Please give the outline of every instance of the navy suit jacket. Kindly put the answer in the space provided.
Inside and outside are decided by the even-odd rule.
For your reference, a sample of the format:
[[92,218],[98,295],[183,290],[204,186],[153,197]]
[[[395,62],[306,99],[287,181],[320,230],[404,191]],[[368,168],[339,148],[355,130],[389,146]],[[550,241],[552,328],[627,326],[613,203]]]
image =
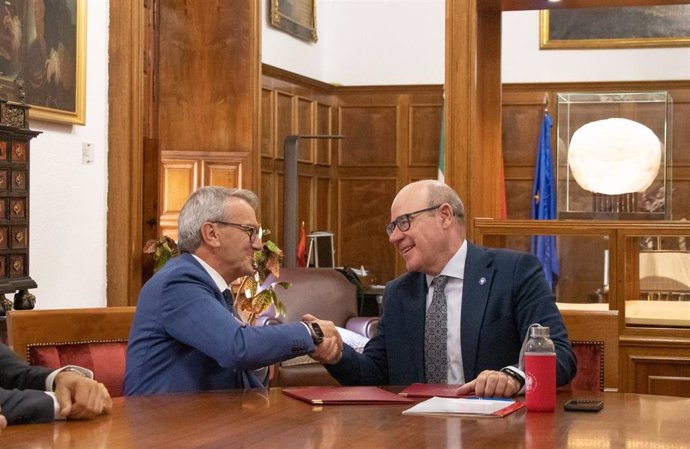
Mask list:
[[191,254],[183,254],[171,260],[144,285],[141,291],[128,342],[125,381],[125,395],[139,395],[174,392],[264,387],[263,381],[258,379],[252,371],[289,358],[314,351],[315,347],[307,328],[300,322],[260,327],[245,326],[234,317],[220,292],[210,276]]
[[[522,342],[530,324],[537,323],[549,327],[557,355],[557,384],[562,385],[569,383],[576,373],[576,360],[553,295],[546,281],[540,261],[531,254],[506,250],[482,248],[469,243],[465,266],[461,312],[461,350],[465,380],[470,382],[483,370],[496,370],[511,365],[517,365]],[[384,292],[384,310],[375,336],[369,342],[361,355],[345,345],[342,359],[338,364],[325,366],[340,383],[348,385],[407,385],[417,382],[426,382],[424,366],[424,333],[427,287],[425,274],[411,271],[388,283]]]
[[49,422],[54,420],[54,400],[44,392],[46,379],[52,370],[36,366],[30,366],[20,359],[5,344],[0,344],[0,405],[2,409],[0,413],[6,417],[9,424],[34,423]]

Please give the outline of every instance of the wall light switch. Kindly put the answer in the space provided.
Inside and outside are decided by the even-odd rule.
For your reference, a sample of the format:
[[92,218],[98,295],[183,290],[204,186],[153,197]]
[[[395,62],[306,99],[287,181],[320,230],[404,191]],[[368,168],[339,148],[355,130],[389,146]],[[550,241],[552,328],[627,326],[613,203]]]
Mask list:
[[94,164],[94,143],[84,142],[82,144],[82,164],[89,165]]

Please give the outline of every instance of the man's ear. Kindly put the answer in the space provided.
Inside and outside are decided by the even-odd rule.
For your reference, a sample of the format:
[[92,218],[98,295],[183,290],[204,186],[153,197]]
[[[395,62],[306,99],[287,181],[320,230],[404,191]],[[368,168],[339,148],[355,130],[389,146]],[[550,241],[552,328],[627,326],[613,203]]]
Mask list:
[[202,226],[200,230],[200,234],[203,242],[209,246],[216,247],[220,245],[219,236],[218,237],[217,227],[211,223],[205,222]]
[[449,226],[453,219],[453,211],[451,207],[448,203],[444,203],[439,207],[438,212],[441,216],[443,220],[444,225],[444,227],[447,223]]

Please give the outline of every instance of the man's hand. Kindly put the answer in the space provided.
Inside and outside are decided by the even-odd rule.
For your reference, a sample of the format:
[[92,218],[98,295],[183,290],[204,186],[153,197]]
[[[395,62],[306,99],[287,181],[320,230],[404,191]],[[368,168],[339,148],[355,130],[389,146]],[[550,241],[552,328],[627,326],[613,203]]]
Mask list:
[[55,377],[55,386],[54,391],[60,408],[60,412],[63,417],[73,419],[88,419],[104,413],[108,413],[112,407],[112,400],[107,390],[103,384],[69,371],[62,371]]
[[458,395],[466,395],[473,394],[478,397],[511,397],[518,393],[520,386],[517,380],[506,374],[498,371],[486,370],[481,372],[477,378],[459,387],[457,391]]
[[343,341],[336,327],[332,321],[320,320],[312,315],[306,314],[301,317],[304,322],[309,322],[316,321],[321,328],[324,334],[324,340],[310,356],[321,363],[328,364],[333,364],[338,362],[342,355]]
[[[3,429],[7,426],[7,422],[5,417],[4,416],[0,414],[0,433],[2,429]],[[1,413],[1,407],[0,409],[0,413]]]
[[318,345],[313,353],[308,355],[323,364],[334,364],[338,362],[342,355],[342,343],[339,344],[335,337],[326,337],[321,344]]

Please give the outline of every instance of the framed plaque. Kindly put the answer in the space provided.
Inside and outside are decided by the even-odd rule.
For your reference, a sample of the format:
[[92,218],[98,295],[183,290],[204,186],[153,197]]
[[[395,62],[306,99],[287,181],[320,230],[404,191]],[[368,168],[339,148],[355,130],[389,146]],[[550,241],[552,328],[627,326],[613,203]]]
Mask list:
[[315,4],[316,0],[268,0],[271,2],[270,15],[270,21],[271,25],[279,29],[300,39],[310,42],[317,42]]

